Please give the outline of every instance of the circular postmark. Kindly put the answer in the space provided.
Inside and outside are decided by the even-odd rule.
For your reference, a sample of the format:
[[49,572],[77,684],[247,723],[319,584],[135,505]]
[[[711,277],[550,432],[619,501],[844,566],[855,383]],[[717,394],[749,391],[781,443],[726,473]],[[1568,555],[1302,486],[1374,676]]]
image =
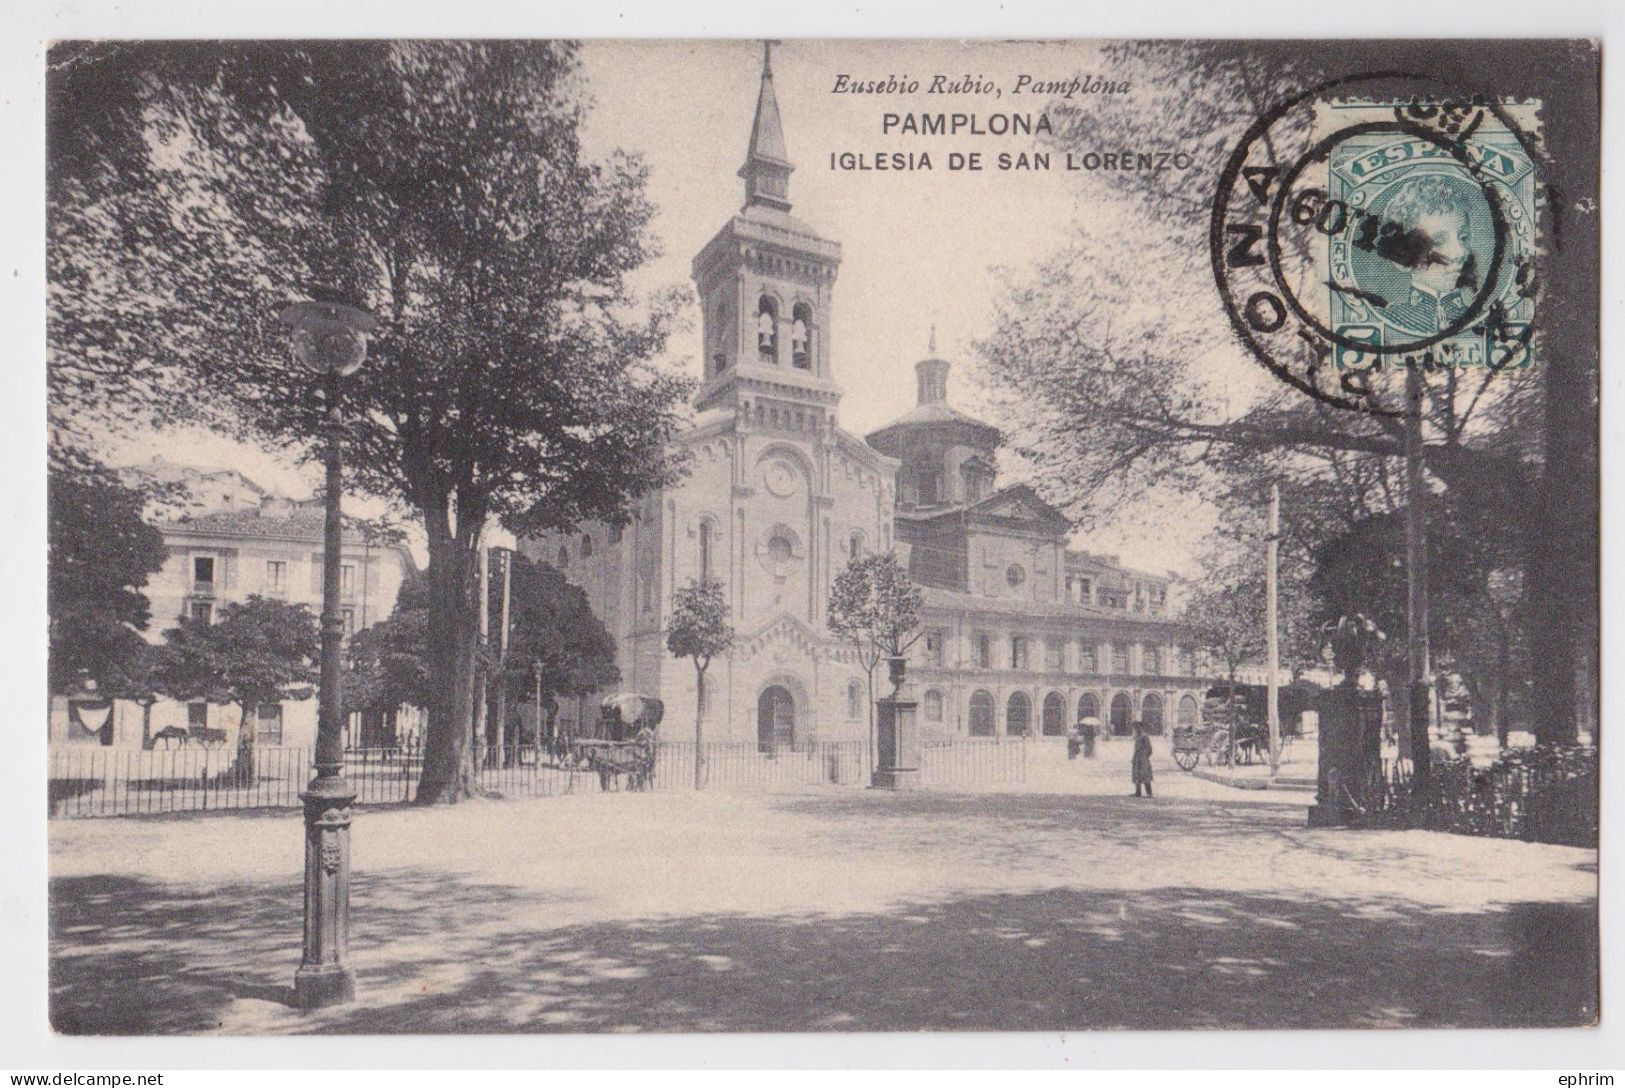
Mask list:
[[1210,257],[1230,325],[1258,359],[1283,381],[1338,408],[1397,415],[1380,395],[1382,374],[1394,369],[1478,368],[1490,372],[1528,365],[1535,299],[1536,145],[1528,130],[1534,108],[1447,96],[1429,79],[1378,73],[1309,88],[1275,106],[1248,129],[1226,163],[1215,196],[1210,227]]

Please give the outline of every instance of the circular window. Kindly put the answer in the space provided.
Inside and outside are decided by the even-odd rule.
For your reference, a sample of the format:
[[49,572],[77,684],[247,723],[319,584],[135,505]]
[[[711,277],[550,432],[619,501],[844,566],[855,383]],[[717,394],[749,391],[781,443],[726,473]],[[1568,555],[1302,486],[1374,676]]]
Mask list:
[[756,555],[766,570],[776,577],[783,578],[798,566],[801,558],[801,547],[799,539],[793,530],[782,524],[774,527],[758,542]]
[[1026,575],[1024,568],[1018,564],[1011,564],[1007,570],[1007,582],[1009,586],[1013,588],[1018,587],[1024,583]]

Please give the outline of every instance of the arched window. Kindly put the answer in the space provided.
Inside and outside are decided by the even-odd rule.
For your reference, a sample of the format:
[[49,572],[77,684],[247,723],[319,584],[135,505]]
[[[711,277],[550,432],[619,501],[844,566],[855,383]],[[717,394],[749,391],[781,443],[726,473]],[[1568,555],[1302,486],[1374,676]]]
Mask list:
[[699,540],[699,578],[702,583],[711,580],[711,524],[709,520],[701,520],[698,530]]
[[777,307],[773,299],[764,294],[759,300],[757,319],[757,346],[759,355],[764,361],[771,362],[776,361],[777,351]]
[[971,736],[990,737],[995,735],[994,712],[994,703],[992,695],[986,691],[976,691],[969,700],[969,712],[968,731]]
[[569,561],[568,547],[562,544],[559,548],[557,556],[557,566],[560,571],[564,570],[568,567]]
[[1095,694],[1086,692],[1079,697],[1077,716],[1079,720],[1090,718],[1098,721],[1100,712],[1099,701]]
[[859,530],[854,530],[849,534],[848,549],[849,559],[856,559],[864,554],[865,544],[864,534]]
[[580,554],[582,559],[589,559],[593,554],[593,538],[589,535],[584,535],[580,547]]
[[793,366],[803,369],[811,369],[813,353],[813,316],[811,307],[805,303],[798,303],[793,307],[792,314],[791,349]]
[[1132,702],[1128,693],[1119,692],[1111,701],[1110,710],[1110,726],[1112,734],[1118,736],[1128,736],[1132,731],[1132,721],[1133,717]]
[[923,699],[923,714],[926,721],[939,723],[943,720],[944,700],[941,692],[935,689],[931,689],[926,692]]
[[1142,720],[1146,733],[1154,735],[1160,735],[1164,729],[1163,710],[1163,702],[1161,696],[1155,693],[1147,693],[1144,697],[1142,703]]
[[862,689],[860,683],[856,680],[851,680],[847,688],[847,716],[849,720],[856,721],[862,717]]
[[712,352],[713,372],[719,373],[727,368],[728,364],[727,342],[729,333],[728,306],[725,301],[720,303],[716,309],[712,335],[713,348]]
[[1007,702],[1006,721],[1006,734],[1013,736],[1027,736],[1031,734],[1031,700],[1025,692],[1017,691],[1011,694]]
[[992,640],[990,634],[980,632],[977,636],[977,663],[979,668],[988,669],[993,667],[992,656]]
[[1063,736],[1067,728],[1065,698],[1058,692],[1052,692],[1045,697],[1042,715],[1042,731],[1045,736]]
[[1198,702],[1194,695],[1187,693],[1180,698],[1177,710],[1177,724],[1182,727],[1193,727],[1199,724],[1200,710]]

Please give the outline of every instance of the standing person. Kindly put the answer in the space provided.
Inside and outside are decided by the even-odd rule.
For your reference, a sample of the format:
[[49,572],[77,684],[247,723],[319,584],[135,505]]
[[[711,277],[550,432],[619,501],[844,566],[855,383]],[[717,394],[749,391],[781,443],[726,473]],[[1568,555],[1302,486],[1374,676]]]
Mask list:
[[1097,726],[1094,718],[1085,717],[1080,720],[1078,727],[1082,744],[1082,751],[1085,758],[1091,759],[1095,758],[1095,750],[1097,735]]
[[1133,723],[1133,754],[1131,768],[1136,797],[1142,796],[1151,797],[1153,776],[1151,760],[1152,750],[1151,743],[1140,720]]

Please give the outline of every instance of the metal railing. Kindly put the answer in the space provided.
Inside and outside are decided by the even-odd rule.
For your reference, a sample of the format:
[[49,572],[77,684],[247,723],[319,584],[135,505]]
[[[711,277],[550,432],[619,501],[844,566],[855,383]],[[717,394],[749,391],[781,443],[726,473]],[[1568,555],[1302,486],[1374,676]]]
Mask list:
[[1017,737],[963,739],[926,743],[921,746],[921,783],[925,787],[1003,785],[1020,784],[1026,782],[1028,738]]
[[1411,827],[1482,836],[1580,846],[1597,846],[1599,826],[1599,781],[1596,749],[1547,747],[1509,750],[1489,767],[1476,766],[1468,759],[1434,759],[1426,792],[1417,796],[1409,760],[1384,760],[1374,806],[1364,821],[1375,826]]
[[[185,747],[144,751],[60,746],[49,753],[49,800],[51,817],[71,818],[299,807],[299,795],[311,777],[314,751],[307,747]],[[702,745],[702,788],[746,790],[869,784],[869,750],[864,741],[830,741],[766,748],[749,742],[715,742]],[[550,796],[631,788],[628,776],[602,776],[579,754],[530,745],[487,746],[478,752],[478,780],[483,790],[502,796]],[[997,738],[928,743],[921,750],[921,785],[932,787],[1014,784],[1026,781],[1026,742]],[[358,804],[396,804],[414,801],[425,762],[420,744],[359,748],[345,751],[344,775],[356,790]],[[662,791],[693,790],[696,746],[691,742],[660,742],[657,746],[649,788]]]

